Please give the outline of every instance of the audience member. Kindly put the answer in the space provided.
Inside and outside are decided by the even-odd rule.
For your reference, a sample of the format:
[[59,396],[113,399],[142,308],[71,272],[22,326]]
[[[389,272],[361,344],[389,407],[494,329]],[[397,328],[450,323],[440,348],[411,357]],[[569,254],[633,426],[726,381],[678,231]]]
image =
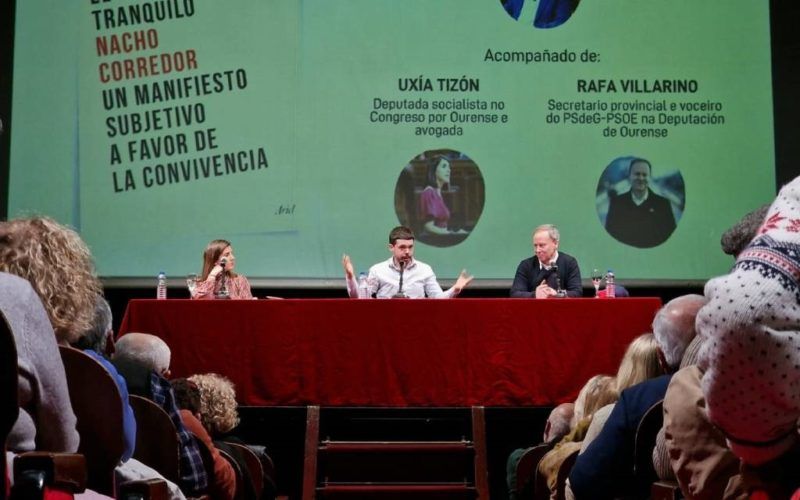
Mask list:
[[124,463],[132,457],[136,442],[136,422],[133,411],[130,405],[127,385],[124,378],[120,375],[114,366],[104,355],[108,347],[113,345],[112,314],[108,303],[101,295],[96,296],[95,315],[92,328],[71,345],[76,348],[81,349],[85,353],[100,363],[112,377],[118,388],[121,398],[123,421],[124,440],[125,448],[121,459]]
[[597,375],[589,379],[582,389],[575,404],[575,415],[583,415],[576,423],[575,427],[550,451],[543,457],[538,466],[539,471],[545,478],[551,493],[551,498],[556,498],[558,473],[562,463],[570,455],[580,450],[581,444],[591,423],[595,412],[616,400],[617,396],[615,378],[607,375]]
[[203,253],[203,268],[192,298],[199,299],[212,299],[216,298],[235,299],[253,299],[249,281],[244,276],[234,272],[236,261],[230,241],[218,239],[210,242]]
[[[639,383],[622,391],[605,424],[595,440],[578,457],[569,477],[570,487],[575,498],[612,498],[629,495],[645,497],[649,494],[649,484],[636,484],[633,475],[633,457],[635,432],[645,412],[654,404],[663,399],[671,376],[668,374]],[[684,353],[695,335],[694,321],[698,311],[706,301],[700,295],[687,295],[672,300],[659,310],[653,322],[653,330],[658,347],[658,354],[665,368],[671,373],[677,369]]]
[[89,250],[76,232],[46,217],[35,217],[27,219],[19,219],[0,223],[0,270],[16,275],[28,280],[41,299],[49,318],[58,341],[63,344],[75,341],[91,327],[94,316],[95,297],[102,291],[100,282],[96,276],[93,260]]
[[570,426],[574,413],[575,403],[562,403],[554,408],[551,412],[546,423],[543,435],[543,443],[557,442],[570,432]]
[[[553,409],[548,417],[544,430],[542,443],[547,444],[554,445],[570,432],[574,413],[575,403],[561,403]],[[522,492],[516,491],[517,475],[517,468],[519,463],[523,456],[530,448],[519,448],[512,451],[507,460],[506,467],[506,477],[509,495],[512,500],[516,500]]]
[[558,251],[560,240],[560,233],[557,227],[551,224],[546,224],[538,227],[533,231],[532,242],[535,255],[520,262],[518,266],[510,292],[510,297],[531,298],[546,298],[558,296],[562,290],[567,297],[582,297],[582,288],[579,265],[575,258],[565,253]]
[[236,477],[233,467],[225,458],[221,456],[206,428],[201,422],[201,392],[197,385],[191,380],[184,378],[171,380],[182,419],[187,429],[203,442],[210,451],[214,465],[214,481],[211,487],[212,498],[233,499],[236,492]]
[[151,399],[165,410],[173,422],[177,430],[180,443],[180,487],[188,497],[203,493],[207,489],[208,483],[198,445],[183,424],[171,385],[168,380],[171,352],[165,342],[156,336],[142,333],[128,333],[117,340],[115,354],[111,361],[126,380],[130,393]]
[[[738,256],[734,267],[730,274],[710,280],[705,287],[705,294],[709,301],[698,317],[698,328],[704,340],[699,366],[703,370],[702,389],[706,399],[709,419],[723,432],[732,451],[748,466],[746,470],[789,470],[793,468],[781,463],[797,456],[800,409],[800,338],[798,334],[800,319],[800,284],[800,176],[781,189],[756,237]],[[775,476],[773,482],[776,487],[791,488],[798,475],[793,473],[791,478]]]
[[199,374],[189,377],[190,381],[196,384],[200,394],[200,404],[199,413],[201,422],[213,437],[218,438],[223,436],[235,428],[239,421],[235,390],[231,381],[225,377],[214,373]]
[[644,381],[662,375],[664,372],[659,360],[658,347],[654,334],[648,333],[641,335],[632,341],[627,348],[624,354],[616,375],[616,387],[617,393],[621,393],[625,389]]
[[[664,427],[658,435],[653,455],[653,461],[656,473],[661,480],[676,480],[685,496],[694,499],[747,498],[747,492],[744,488],[739,471],[739,459],[728,448],[725,437],[708,419],[705,400],[702,394],[700,383],[703,373],[696,365],[701,344],[701,336],[697,335],[683,357],[680,370],[676,372],[669,384],[664,401]],[[736,257],[754,237],[765,217],[769,204],[745,215],[745,216],[723,234],[721,241],[723,251]]]
[[37,450],[74,453],[78,449],[79,437],[76,427],[77,420],[71,405],[64,368],[53,333],[53,328],[41,301],[29,282],[19,277],[0,272],[0,311],[8,323],[15,340],[18,360],[18,385],[19,415],[6,441],[6,449],[11,452],[21,452]]
[[[454,285],[446,291],[442,290],[431,267],[423,262],[414,259],[414,249],[415,237],[412,230],[404,226],[397,226],[390,232],[388,249],[392,255],[388,260],[375,264],[370,268],[368,277],[369,295],[379,298],[392,298],[398,296],[400,291],[406,298],[449,298],[457,296],[474,278],[462,270]],[[351,298],[358,298],[358,287],[352,262],[346,253],[341,260],[345,273],[348,293]]]

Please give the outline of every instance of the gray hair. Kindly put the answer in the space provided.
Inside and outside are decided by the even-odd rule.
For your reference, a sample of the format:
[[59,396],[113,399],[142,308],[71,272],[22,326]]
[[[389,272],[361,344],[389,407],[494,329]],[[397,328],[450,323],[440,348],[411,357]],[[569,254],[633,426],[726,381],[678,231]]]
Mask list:
[[542,231],[546,231],[551,239],[559,243],[560,237],[560,233],[558,229],[555,225],[551,224],[543,224],[534,229],[532,236],[533,236],[538,232]]
[[86,350],[91,350],[95,351],[101,355],[105,353],[108,333],[112,331],[112,313],[109,305],[103,296],[97,294],[94,310],[94,315],[91,328],[82,335],[77,341],[72,343],[73,347]]
[[142,333],[129,333],[122,336],[116,343],[116,347],[114,359],[132,362],[161,374],[169,369],[171,357],[171,351],[165,342],[161,339],[153,335]]
[[704,296],[695,294],[689,294],[672,299],[657,312],[652,324],[653,332],[659,348],[663,354],[668,367],[672,370],[677,369],[689,344],[696,337],[695,320],[698,312],[707,302]]

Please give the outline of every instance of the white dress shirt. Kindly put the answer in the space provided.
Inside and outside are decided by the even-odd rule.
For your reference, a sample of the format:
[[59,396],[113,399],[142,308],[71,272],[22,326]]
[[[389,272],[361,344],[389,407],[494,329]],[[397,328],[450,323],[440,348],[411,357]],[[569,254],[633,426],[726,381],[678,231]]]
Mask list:
[[[452,287],[446,291],[442,290],[431,267],[420,261],[413,259],[405,266],[403,274],[403,293],[409,298],[450,298],[456,295]],[[370,296],[374,295],[378,298],[392,298],[399,290],[400,269],[391,257],[387,260],[376,264],[370,268],[368,278],[369,292]],[[357,281],[355,276],[351,279],[347,279],[348,294],[352,298],[358,298]]]

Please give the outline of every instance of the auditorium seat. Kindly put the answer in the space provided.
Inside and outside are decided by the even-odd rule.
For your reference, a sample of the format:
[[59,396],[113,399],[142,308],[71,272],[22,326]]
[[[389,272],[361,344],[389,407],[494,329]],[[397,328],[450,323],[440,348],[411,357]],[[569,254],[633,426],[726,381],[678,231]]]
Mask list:
[[243,460],[249,472],[249,477],[252,483],[252,488],[256,498],[262,498],[265,486],[265,470],[259,458],[256,453],[245,445],[237,443],[225,442],[229,447],[238,451],[239,455]]
[[8,470],[6,460],[6,440],[18,416],[18,398],[17,389],[18,385],[17,364],[17,356],[14,338],[9,326],[4,316],[0,312],[0,391],[1,405],[4,409],[0,414],[0,431],[3,441],[3,452],[0,458],[0,499],[5,499],[8,486]]
[[651,489],[651,500],[678,500],[684,497],[677,482],[673,480],[660,480],[653,483]]
[[[309,406],[307,416],[303,487],[303,500],[318,498],[410,498],[420,499],[488,498],[488,481],[486,461],[486,445],[483,407],[449,409],[454,416],[449,417],[453,422],[443,420],[438,437],[435,419],[423,417],[410,417],[405,423],[401,416],[383,416],[380,412],[392,412],[388,409],[350,409],[351,418],[337,422],[333,414],[327,416],[318,406]],[[411,429],[416,421],[422,423],[423,428],[408,431],[408,439],[385,439],[397,433],[397,429],[406,426]],[[458,431],[446,430],[447,426]]]
[[565,492],[566,482],[579,454],[579,450],[575,450],[566,457],[559,468],[557,478],[557,483],[556,500],[565,500]]
[[71,403],[77,419],[77,429],[80,435],[79,453],[83,454],[86,458],[88,478],[87,487],[96,492],[111,496],[115,495],[114,482],[114,470],[119,463],[124,451],[123,419],[120,392],[112,377],[100,363],[81,351],[68,346],[59,346],[60,351],[65,370]]
[[655,447],[657,435],[663,425],[663,400],[652,405],[645,413],[640,422],[636,432],[634,452],[634,479],[636,483],[642,485],[644,490],[652,488],[644,488],[644,486],[650,485],[658,479],[653,465],[653,451]]
[[171,498],[167,483],[162,479],[150,479],[148,480],[141,480],[126,482],[120,485],[119,490],[119,500],[167,500]]
[[516,483],[515,490],[519,499],[532,497],[534,486],[535,474],[539,463],[545,454],[552,449],[553,444],[543,443],[526,450],[520,459],[516,466]]
[[136,447],[133,457],[154,469],[167,479],[177,484],[180,479],[179,471],[180,457],[179,439],[175,426],[167,413],[155,403],[143,397],[135,395],[130,395],[130,401],[137,423]]

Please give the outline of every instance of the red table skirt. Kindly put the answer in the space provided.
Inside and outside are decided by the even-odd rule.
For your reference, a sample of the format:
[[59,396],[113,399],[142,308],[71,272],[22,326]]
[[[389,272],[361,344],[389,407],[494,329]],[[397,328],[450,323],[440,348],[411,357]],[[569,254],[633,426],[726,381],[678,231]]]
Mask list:
[[165,340],[172,349],[172,375],[177,377],[209,372],[224,374],[235,383],[239,402],[244,405],[407,406],[549,406],[574,399],[586,380],[597,373],[615,374],[626,345],[639,334],[650,331],[654,314],[661,304],[659,298],[585,299],[554,300],[494,299],[410,300],[350,300],[346,299],[221,301],[159,300],[130,300],[120,331],[153,333]]

